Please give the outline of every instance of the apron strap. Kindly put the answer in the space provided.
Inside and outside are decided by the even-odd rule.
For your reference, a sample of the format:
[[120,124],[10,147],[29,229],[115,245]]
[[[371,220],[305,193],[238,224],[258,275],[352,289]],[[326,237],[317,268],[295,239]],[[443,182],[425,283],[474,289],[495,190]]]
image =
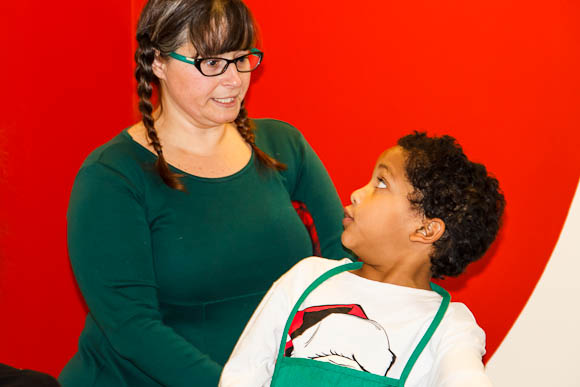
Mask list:
[[363,262],[352,262],[354,263],[349,263],[330,269],[318,277],[314,282],[309,285],[295,304],[288,318],[283,332],[278,354],[277,361],[279,361],[284,355],[287,337],[290,327],[299,308],[309,294],[323,282],[332,277],[343,272],[358,269],[362,267]]
[[431,289],[443,297],[439,308],[429,327],[410,357],[399,378],[401,387],[404,385],[410,373],[412,368],[429,341],[442,320],[445,313],[449,305],[451,297],[449,293],[443,288],[434,283],[430,283]]

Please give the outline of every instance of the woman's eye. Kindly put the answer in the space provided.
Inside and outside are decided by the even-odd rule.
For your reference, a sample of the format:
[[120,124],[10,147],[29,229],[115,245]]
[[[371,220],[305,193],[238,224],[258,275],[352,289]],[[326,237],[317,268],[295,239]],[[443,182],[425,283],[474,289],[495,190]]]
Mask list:
[[247,61],[249,61],[248,57],[249,56],[245,55],[243,56],[242,56],[238,58],[236,58],[236,62],[239,63],[243,63]]
[[210,67],[218,67],[221,61],[218,59],[206,59],[203,61],[203,65]]
[[378,181],[376,187],[382,189],[383,189],[387,188],[387,184],[384,179],[380,178],[378,178]]

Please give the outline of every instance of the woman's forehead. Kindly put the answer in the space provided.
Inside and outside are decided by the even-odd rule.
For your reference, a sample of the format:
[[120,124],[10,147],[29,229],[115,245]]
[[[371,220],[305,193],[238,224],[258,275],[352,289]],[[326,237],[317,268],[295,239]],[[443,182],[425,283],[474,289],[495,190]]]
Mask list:
[[223,15],[211,20],[206,25],[190,25],[186,42],[194,47],[196,53],[202,56],[209,56],[224,53],[250,49],[254,43],[255,36],[254,25],[250,22],[245,22],[241,20],[230,20]]
[[[179,51],[185,55],[194,58],[198,56],[198,52],[193,43],[187,42],[180,46]],[[244,53],[248,51],[247,49],[240,49],[234,50],[224,52],[216,53],[209,54],[209,55],[213,56],[228,56],[228,54],[236,55],[239,54]],[[202,56],[207,57],[208,55],[207,53],[206,55],[199,55]]]

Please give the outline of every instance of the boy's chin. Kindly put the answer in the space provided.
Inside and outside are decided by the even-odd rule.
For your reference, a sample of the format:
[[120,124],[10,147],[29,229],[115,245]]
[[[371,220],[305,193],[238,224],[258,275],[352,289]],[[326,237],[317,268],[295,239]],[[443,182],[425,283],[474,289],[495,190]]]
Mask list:
[[353,247],[347,235],[346,236],[346,231],[343,231],[342,235],[341,236],[341,242],[343,246],[344,247],[350,251],[352,252],[353,251]]
[[341,240],[342,244],[345,249],[353,255],[353,257],[358,258],[358,255],[356,251],[356,247],[349,243],[349,240],[344,238],[344,231],[341,238]]
[[[349,251],[354,254],[353,246],[349,243],[348,239],[346,239],[343,237],[344,238],[340,238],[341,243],[342,241],[342,246]],[[343,233],[342,235],[344,235]]]

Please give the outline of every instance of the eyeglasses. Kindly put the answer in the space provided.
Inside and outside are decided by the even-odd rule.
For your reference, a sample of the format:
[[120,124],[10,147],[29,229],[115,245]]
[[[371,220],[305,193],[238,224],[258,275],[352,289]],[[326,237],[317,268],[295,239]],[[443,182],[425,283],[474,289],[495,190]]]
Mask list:
[[223,74],[231,63],[234,64],[238,72],[250,72],[256,69],[261,63],[264,53],[257,49],[252,48],[250,53],[233,59],[219,58],[193,58],[184,56],[174,52],[170,52],[169,56],[177,60],[194,65],[204,76],[212,77]]

